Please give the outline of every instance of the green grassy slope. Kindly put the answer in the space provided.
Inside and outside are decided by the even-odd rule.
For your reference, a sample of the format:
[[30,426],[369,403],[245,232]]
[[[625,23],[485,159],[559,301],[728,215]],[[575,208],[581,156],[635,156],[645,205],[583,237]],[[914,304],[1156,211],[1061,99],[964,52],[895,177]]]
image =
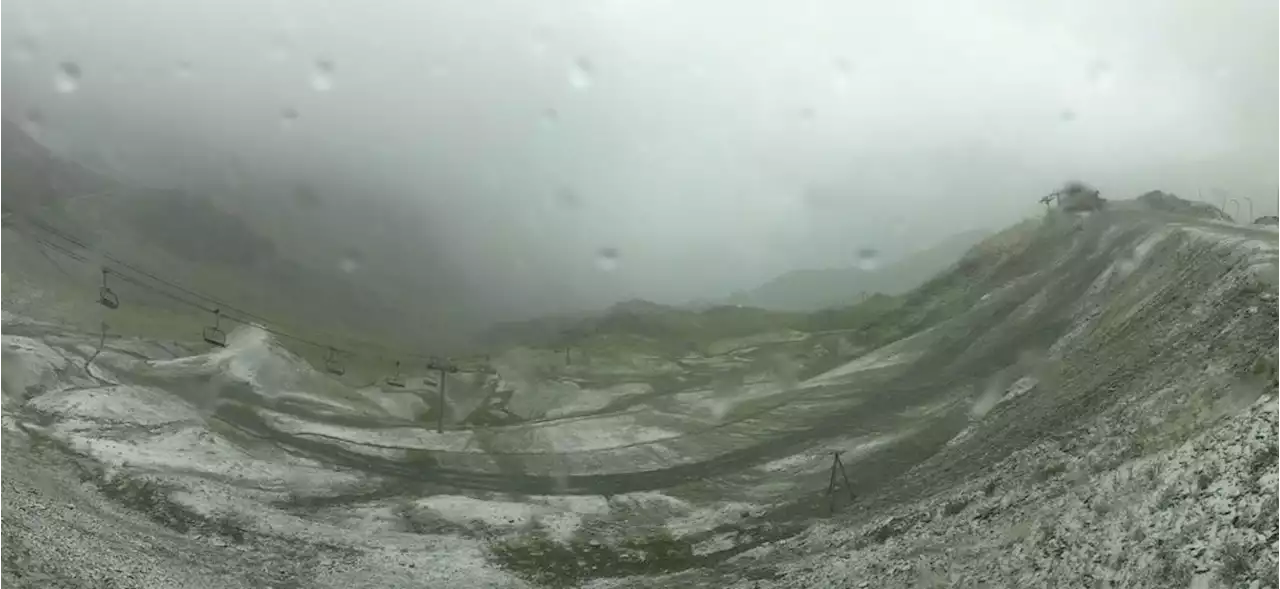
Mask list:
[[894,295],[904,293],[924,283],[956,262],[961,254],[987,236],[990,232],[978,230],[959,233],[925,249],[878,268],[861,268],[855,267],[818,270],[798,270],[782,275],[753,290],[735,295],[727,300],[731,303],[780,310],[807,311],[849,304],[863,297],[877,293]]

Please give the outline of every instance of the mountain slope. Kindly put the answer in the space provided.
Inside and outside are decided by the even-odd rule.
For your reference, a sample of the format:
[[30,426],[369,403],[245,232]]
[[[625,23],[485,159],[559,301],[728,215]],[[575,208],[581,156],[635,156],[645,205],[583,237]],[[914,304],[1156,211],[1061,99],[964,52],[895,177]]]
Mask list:
[[[277,327],[351,351],[361,346],[355,340],[376,342],[386,347],[424,352],[458,344],[475,319],[445,302],[461,300],[465,284],[437,271],[444,265],[436,252],[394,241],[413,234],[403,230],[412,220],[387,223],[388,211],[372,205],[330,205],[327,215],[305,214],[292,200],[277,198],[225,198],[182,190],[139,187],[88,169],[47,149],[11,121],[4,120],[3,180],[6,228],[17,230],[27,240],[5,252],[6,267],[30,269],[29,277],[46,274],[35,266],[48,266],[50,255],[60,264],[59,279],[72,279],[83,292],[96,290],[104,264],[122,276],[113,283],[124,304],[164,310],[198,311],[173,299],[126,283],[129,277],[155,286],[154,280],[105,259],[107,255],[213,300],[202,300],[204,307],[229,306],[278,323]],[[84,260],[76,261],[56,252],[65,247]],[[97,320],[65,315],[60,319],[81,321],[96,326]],[[403,271],[408,267],[436,268],[437,272]],[[363,239],[371,231],[391,237]],[[361,225],[377,212],[380,222]],[[257,320],[227,309],[228,316]],[[13,244],[17,235],[6,235],[6,244]],[[353,206],[365,215],[346,214]]]
[[848,304],[875,293],[900,294],[918,286],[956,262],[962,254],[990,233],[986,231],[975,230],[958,234],[930,247],[883,266],[875,268],[854,267],[822,270],[797,270],[780,276],[757,288],[728,297],[727,303],[781,310],[806,311]]
[[[127,586],[136,575],[152,586],[193,586],[213,578],[223,587],[712,587],[975,586],[1275,587],[1276,563],[1277,232],[1115,199],[1103,211],[1079,216],[1052,212],[984,239],[956,264],[912,292],[799,318],[831,329],[802,331],[734,347],[685,348],[689,331],[718,333],[717,319],[641,302],[619,305],[598,328],[606,335],[635,334],[656,344],[652,350],[567,365],[553,349],[524,350],[524,358],[498,357],[489,397],[454,374],[444,392],[433,374],[400,391],[376,386],[355,389],[331,378],[257,329],[240,329],[225,350],[114,337],[99,354],[97,335],[4,315],[5,581],[17,574]],[[523,421],[475,428],[458,415],[503,396]],[[414,417],[423,405],[444,402],[444,431]],[[828,492],[835,452],[846,468],[835,495]],[[730,334],[755,316],[735,308],[727,315]],[[771,313],[753,335],[774,330]]]

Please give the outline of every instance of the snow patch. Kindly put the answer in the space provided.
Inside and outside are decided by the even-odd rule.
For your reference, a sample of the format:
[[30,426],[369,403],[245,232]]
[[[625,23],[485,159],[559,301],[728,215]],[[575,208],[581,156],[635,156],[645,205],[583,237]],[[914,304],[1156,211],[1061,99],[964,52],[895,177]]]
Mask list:
[[145,387],[117,386],[118,387],[63,390],[46,394],[33,400],[30,405],[38,410],[66,417],[98,422],[109,421],[142,425],[156,425],[175,422],[199,422],[204,418],[192,405],[162,390]]

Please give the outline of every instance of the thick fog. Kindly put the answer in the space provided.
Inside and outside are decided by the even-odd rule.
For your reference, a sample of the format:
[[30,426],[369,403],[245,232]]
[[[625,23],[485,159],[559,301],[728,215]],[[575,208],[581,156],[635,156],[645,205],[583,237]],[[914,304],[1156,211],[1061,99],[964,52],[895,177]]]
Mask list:
[[1208,201],[1249,196],[1258,215],[1275,213],[1277,186],[1277,8],[1275,1],[926,1],[910,2],[667,0],[332,2],[10,0],[3,7],[4,116],[24,121],[39,140],[94,167],[146,186],[179,186],[219,196],[249,216],[266,201],[289,206],[326,229],[315,237],[358,249],[363,265],[394,259],[395,270],[464,284],[430,304],[456,305],[495,319],[602,305],[633,296],[669,302],[721,296],[795,268],[849,265],[868,246],[892,258],[970,228],[999,226],[1038,211],[1037,198],[1069,179],[1085,180],[1115,199],[1157,188]]

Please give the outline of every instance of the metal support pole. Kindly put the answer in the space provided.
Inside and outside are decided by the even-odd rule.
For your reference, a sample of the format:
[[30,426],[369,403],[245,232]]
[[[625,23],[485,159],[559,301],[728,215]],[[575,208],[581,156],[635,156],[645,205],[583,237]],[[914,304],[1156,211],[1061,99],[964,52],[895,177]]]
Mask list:
[[427,363],[427,369],[438,371],[439,379],[438,387],[439,393],[439,403],[437,419],[437,433],[443,433],[444,414],[446,409],[445,401],[446,383],[446,374],[460,371],[453,363],[447,360],[433,360]]
[[855,499],[854,493],[838,451],[833,451],[833,462],[830,474],[829,485],[827,491],[829,502],[829,513],[834,515],[835,507],[835,498],[833,494],[837,483],[836,475],[838,471],[843,480],[851,502]]
[[446,383],[447,383],[445,370],[441,369],[439,371],[439,382],[438,386],[439,392],[439,405],[437,421],[437,433],[443,433],[443,423],[445,410],[446,406],[445,401]]

